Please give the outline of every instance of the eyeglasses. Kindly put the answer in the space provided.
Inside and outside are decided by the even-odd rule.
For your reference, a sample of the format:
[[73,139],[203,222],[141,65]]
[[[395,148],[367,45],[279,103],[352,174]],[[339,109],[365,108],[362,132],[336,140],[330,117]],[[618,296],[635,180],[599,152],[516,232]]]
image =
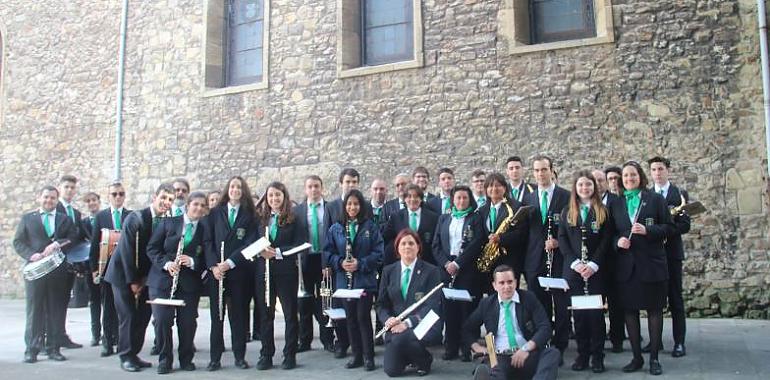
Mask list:
[[119,197],[117,196],[123,197],[125,196],[125,192],[113,192],[109,194],[114,197]]

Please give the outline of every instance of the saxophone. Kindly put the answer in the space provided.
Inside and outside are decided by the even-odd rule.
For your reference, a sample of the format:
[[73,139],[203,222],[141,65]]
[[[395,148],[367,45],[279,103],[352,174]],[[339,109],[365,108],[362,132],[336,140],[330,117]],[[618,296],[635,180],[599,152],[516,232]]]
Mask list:
[[[481,256],[477,259],[476,266],[480,272],[487,273],[493,269],[492,266],[499,258],[508,254],[505,248],[500,246],[498,242],[488,242],[483,248]],[[503,200],[503,204],[506,208],[507,212],[507,217],[503,220],[493,234],[500,235],[508,231],[513,226],[514,212],[507,200]],[[494,207],[491,204],[490,207]]]

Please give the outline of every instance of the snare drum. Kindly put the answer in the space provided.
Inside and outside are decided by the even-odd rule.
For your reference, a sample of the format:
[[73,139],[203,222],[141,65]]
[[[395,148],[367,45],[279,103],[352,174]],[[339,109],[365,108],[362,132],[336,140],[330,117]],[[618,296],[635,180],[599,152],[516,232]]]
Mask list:
[[28,281],[33,281],[42,278],[60,266],[65,260],[65,256],[61,250],[57,250],[56,252],[37,261],[26,264],[22,270],[24,279]]

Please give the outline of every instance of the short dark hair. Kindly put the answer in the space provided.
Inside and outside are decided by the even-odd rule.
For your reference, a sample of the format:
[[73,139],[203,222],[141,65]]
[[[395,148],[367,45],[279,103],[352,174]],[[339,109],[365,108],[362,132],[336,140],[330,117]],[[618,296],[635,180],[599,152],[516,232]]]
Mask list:
[[666,158],[660,156],[656,156],[652,158],[651,158],[647,161],[650,166],[654,163],[662,163],[664,164],[666,168],[670,168],[670,160]]
[[518,162],[522,164],[523,167],[524,162],[521,157],[517,156],[514,155],[507,158],[506,163],[506,165],[511,162]]
[[603,170],[605,174],[606,175],[611,172],[615,173],[621,176],[622,176],[622,171],[620,167],[616,166],[609,166]]
[[181,183],[185,185],[188,191],[191,189],[189,182],[184,178],[183,178],[179,177],[181,178],[176,178],[171,182],[172,186],[174,183]]
[[166,192],[172,194],[176,193],[175,192],[175,191],[172,184],[170,183],[161,183],[157,188],[155,192],[156,196],[160,194],[162,192]]
[[471,177],[475,177],[486,176],[486,174],[484,170],[480,169],[476,169],[471,173]]
[[[312,180],[320,182],[323,187],[323,181],[320,176],[313,174],[309,175],[308,175],[304,178],[303,185],[309,180]],[[340,181],[341,183],[341,178]]]
[[406,187],[404,191],[407,196],[410,191],[415,191],[420,198],[420,199],[424,200],[424,193],[422,189],[418,185],[409,183]]
[[90,197],[94,197],[98,200],[100,200],[101,199],[99,194],[94,192],[88,192],[82,196],[82,200],[85,201]]
[[428,170],[423,166],[418,166],[414,168],[412,172],[412,177],[413,179],[416,174],[425,174],[429,179],[430,177]]
[[469,186],[461,185],[457,185],[451,190],[450,195],[450,202],[451,206],[455,207],[454,200],[454,195],[458,192],[467,192],[469,199],[469,206],[472,212],[476,210],[478,206],[472,191]]
[[189,194],[186,204],[189,205],[193,199],[203,199],[207,204],[207,198],[208,198],[206,193],[202,191],[194,191]]
[[339,183],[342,183],[345,175],[356,178],[360,178],[360,174],[359,173],[356,169],[352,168],[345,168],[340,172],[339,179]]
[[445,168],[441,168],[438,170],[438,174],[437,176],[441,177],[441,174],[447,173],[453,176],[454,178],[454,173],[452,169],[444,167]]
[[40,193],[41,194],[45,191],[55,191],[57,194],[58,196],[59,192],[58,189],[55,187],[50,185],[46,185],[41,188]]
[[539,161],[547,161],[549,166],[549,169],[553,170],[553,162],[552,158],[546,155],[542,154],[538,154],[532,158],[532,162]]
[[493,282],[495,279],[495,277],[497,273],[511,272],[514,274],[514,278],[516,277],[514,269],[510,266],[505,264],[501,264],[496,267],[493,271],[492,276]]
[[73,175],[66,174],[66,175],[61,176],[59,183],[68,182],[76,183],[78,182],[77,178]]
[[[647,188],[649,183],[647,178],[640,164],[636,161],[628,161],[622,165],[623,169],[630,166],[635,168],[637,170],[639,177],[639,189],[643,190]],[[621,190],[626,190],[621,180],[618,185]]]

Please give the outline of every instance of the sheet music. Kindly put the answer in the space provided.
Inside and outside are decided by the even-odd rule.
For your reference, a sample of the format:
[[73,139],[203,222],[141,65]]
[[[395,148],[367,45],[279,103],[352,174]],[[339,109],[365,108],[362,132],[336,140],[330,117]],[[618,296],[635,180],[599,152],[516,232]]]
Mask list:
[[561,278],[538,277],[538,281],[541,287],[544,288],[567,290],[569,289],[568,283],[565,279]]
[[296,253],[300,252],[304,250],[312,247],[312,245],[311,244],[306,242],[301,245],[284,252],[281,253],[282,256],[290,256]]
[[242,250],[241,252],[246,260],[252,260],[263,251],[271,245],[270,241],[266,237],[262,237],[255,242],[250,245]]
[[334,309],[330,309],[324,310],[324,314],[326,314],[329,318],[333,320],[337,320],[346,319],[346,314],[345,309],[341,308],[332,308]]
[[352,298],[357,298],[355,299],[361,298],[362,295],[364,291],[364,289],[338,289],[333,293],[332,297],[335,298],[343,298],[347,299]]
[[413,330],[414,333],[418,340],[422,340],[423,338],[434,324],[439,320],[439,316],[431,309],[428,313]]
[[603,309],[603,300],[601,295],[585,295],[581,296],[571,296],[572,309],[575,310],[598,309]]
[[472,297],[468,291],[463,289],[443,288],[442,291],[446,299],[452,300],[470,302],[472,301]]

